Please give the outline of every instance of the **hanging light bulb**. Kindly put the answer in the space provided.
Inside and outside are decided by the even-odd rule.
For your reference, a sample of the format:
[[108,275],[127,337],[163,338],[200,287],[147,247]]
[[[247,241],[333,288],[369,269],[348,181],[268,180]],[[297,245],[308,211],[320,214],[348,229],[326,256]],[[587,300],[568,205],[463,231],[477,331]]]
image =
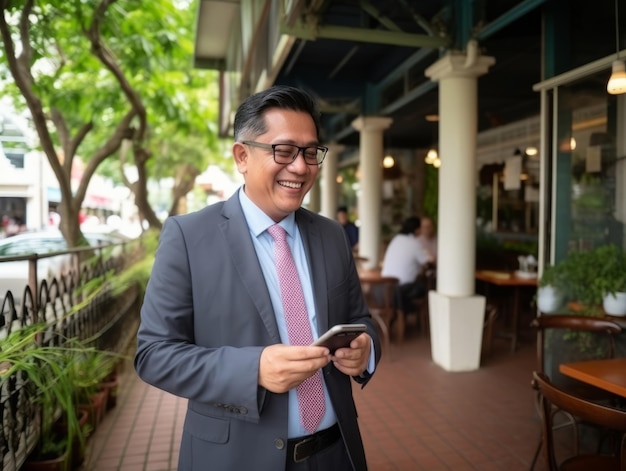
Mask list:
[[395,164],[395,160],[392,155],[388,155],[383,158],[383,167],[386,168],[392,168]]
[[623,61],[619,59],[619,19],[618,6],[619,0],[615,0],[615,18],[616,40],[616,53],[618,58],[612,63],[612,73],[607,84],[607,92],[614,95],[626,93],[626,65]]
[[607,85],[607,92],[614,95],[626,93],[626,66],[623,60],[615,60],[612,65],[612,72],[611,76]]
[[537,147],[531,146],[527,147],[526,146],[525,153],[526,155],[531,156],[535,156],[538,154],[538,150]]
[[438,156],[432,163],[433,167],[438,168],[442,167],[441,166],[441,160]]
[[425,163],[429,164],[433,164],[438,157],[438,153],[437,153],[436,149],[430,149],[427,153],[426,157],[425,158]]

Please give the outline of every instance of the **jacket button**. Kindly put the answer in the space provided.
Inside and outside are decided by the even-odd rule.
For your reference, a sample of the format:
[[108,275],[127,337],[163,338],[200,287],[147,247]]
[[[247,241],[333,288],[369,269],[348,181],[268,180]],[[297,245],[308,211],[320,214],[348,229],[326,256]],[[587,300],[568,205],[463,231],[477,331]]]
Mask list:
[[277,449],[282,450],[285,446],[285,441],[282,439],[278,438],[274,440],[274,444]]
[[246,407],[240,407],[239,412],[244,415],[248,413],[248,411]]

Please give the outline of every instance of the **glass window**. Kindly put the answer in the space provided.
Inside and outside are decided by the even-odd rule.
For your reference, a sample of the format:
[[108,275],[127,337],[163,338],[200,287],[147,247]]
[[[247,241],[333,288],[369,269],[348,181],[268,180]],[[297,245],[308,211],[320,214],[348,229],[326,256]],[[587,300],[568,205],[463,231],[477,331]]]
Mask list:
[[561,260],[570,252],[590,249],[612,243],[626,249],[625,229],[626,219],[626,168],[624,146],[624,123],[618,124],[618,117],[623,111],[626,101],[624,96],[609,95],[606,91],[607,72],[603,72],[558,88],[558,102],[555,110],[558,125],[553,134],[555,154],[552,168],[554,188],[553,212],[555,216],[555,261]]

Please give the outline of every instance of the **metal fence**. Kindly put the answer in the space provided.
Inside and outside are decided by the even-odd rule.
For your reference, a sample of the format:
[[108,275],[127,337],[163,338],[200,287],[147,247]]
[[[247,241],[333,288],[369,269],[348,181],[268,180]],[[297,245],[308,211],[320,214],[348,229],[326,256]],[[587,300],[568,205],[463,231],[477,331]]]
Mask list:
[[[42,342],[54,342],[64,338],[78,338],[99,349],[123,353],[135,335],[138,324],[142,290],[137,285],[130,285],[120,295],[114,295],[112,289],[106,284],[93,295],[88,294],[95,282],[101,283],[116,275],[143,256],[141,240],[114,245],[74,249],[60,253],[8,258],[4,260],[27,260],[31,268],[36,270],[37,260],[48,256],[73,255],[72,269],[57,278],[33,283],[38,277],[30,271],[29,283],[19,304],[14,303],[13,293],[7,292],[2,299],[0,315],[0,350],[3,341],[13,330],[46,320],[47,329],[42,338]],[[1,470],[11,471],[18,470],[37,443],[40,428],[39,411],[30,394],[26,376],[17,374],[0,381],[0,442]]]

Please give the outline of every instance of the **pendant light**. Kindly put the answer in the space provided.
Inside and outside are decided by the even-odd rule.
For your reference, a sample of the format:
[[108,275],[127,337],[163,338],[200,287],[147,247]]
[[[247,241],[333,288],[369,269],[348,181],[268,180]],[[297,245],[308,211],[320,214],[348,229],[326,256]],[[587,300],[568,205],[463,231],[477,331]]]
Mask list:
[[615,0],[615,18],[616,40],[616,47],[617,59],[612,64],[612,73],[607,86],[607,92],[614,95],[626,93],[626,65],[624,61],[619,59],[619,21],[618,6],[619,0]]

